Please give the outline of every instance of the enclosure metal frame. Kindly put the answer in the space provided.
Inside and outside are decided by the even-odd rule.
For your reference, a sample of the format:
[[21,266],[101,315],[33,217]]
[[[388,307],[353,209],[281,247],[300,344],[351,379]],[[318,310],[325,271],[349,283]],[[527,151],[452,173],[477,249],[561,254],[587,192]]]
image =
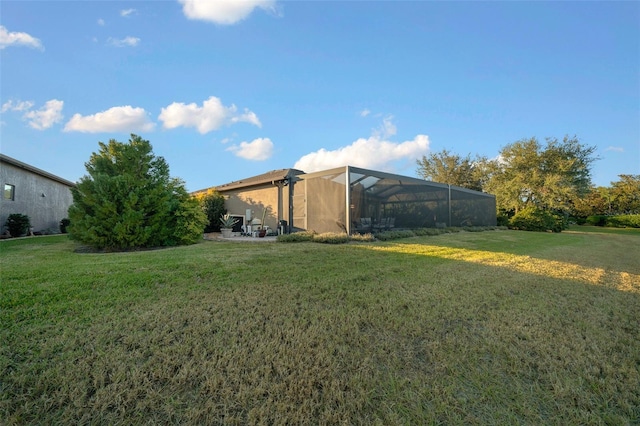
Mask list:
[[[296,182],[304,185],[305,199],[312,195],[307,193],[307,181],[314,178],[332,175],[340,175],[344,173],[345,179],[345,191],[344,204],[345,214],[344,223],[346,232],[350,234],[354,232],[351,204],[353,203],[352,196],[353,185],[359,182],[352,180],[353,174],[365,176],[362,180],[371,176],[380,180],[397,181],[401,187],[404,183],[408,186],[423,186],[434,190],[432,191],[425,191],[425,193],[437,193],[446,194],[446,200],[433,200],[437,203],[446,202],[446,226],[452,226],[452,193],[463,196],[467,194],[470,200],[474,199],[480,200],[485,196],[495,208],[495,195],[472,190],[448,184],[432,182],[417,178],[350,166],[344,166],[306,174],[301,174],[295,177]],[[308,215],[314,212],[309,212],[305,201],[305,223],[300,225],[306,229],[309,219]],[[391,190],[399,185],[393,185],[383,191]],[[289,204],[293,207],[293,199]]]

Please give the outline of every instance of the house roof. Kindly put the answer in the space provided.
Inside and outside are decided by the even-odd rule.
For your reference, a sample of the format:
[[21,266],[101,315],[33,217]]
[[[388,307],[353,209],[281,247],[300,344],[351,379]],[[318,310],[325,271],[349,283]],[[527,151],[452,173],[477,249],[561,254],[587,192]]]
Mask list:
[[17,160],[4,154],[0,154],[0,163],[6,163],[18,168],[22,169],[41,176],[60,183],[70,187],[76,186],[75,183],[30,165]]
[[216,186],[195,191],[194,193],[204,192],[210,189],[215,189],[220,192],[237,189],[250,187],[253,186],[284,181],[296,175],[304,174],[303,171],[291,168],[286,169],[281,169],[275,170],[262,174]]
[[[204,193],[211,188],[221,192],[286,181],[295,176],[299,179],[309,179],[328,176],[333,173],[337,176],[343,176],[347,171],[350,175],[350,184],[360,184],[371,196],[387,199],[395,199],[410,198],[417,193],[424,194],[431,191],[434,198],[441,197],[437,193],[455,191],[458,199],[481,197],[495,197],[494,195],[448,184],[428,181],[421,179],[378,171],[349,166],[345,166],[316,172],[308,173],[293,168],[275,170],[262,174],[244,179],[196,191],[192,194]],[[430,191],[425,191],[425,187],[430,187]]]

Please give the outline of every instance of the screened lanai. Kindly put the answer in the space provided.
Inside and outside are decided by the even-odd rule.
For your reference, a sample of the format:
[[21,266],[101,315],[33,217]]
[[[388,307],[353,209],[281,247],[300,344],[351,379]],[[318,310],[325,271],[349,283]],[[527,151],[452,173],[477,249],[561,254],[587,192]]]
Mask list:
[[292,185],[292,206],[291,224],[294,229],[313,230],[317,232],[344,231],[351,234],[397,229],[457,226],[490,226],[496,224],[496,211],[495,196],[459,187],[393,174],[347,166],[320,172],[298,175]]

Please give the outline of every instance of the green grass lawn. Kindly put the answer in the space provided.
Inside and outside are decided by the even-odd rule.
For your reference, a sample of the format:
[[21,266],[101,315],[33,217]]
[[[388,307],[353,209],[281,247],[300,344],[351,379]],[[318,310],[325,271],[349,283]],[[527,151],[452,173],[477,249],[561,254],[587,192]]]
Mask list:
[[268,243],[260,244],[206,241],[193,246],[138,252],[98,254],[74,253],[75,246],[66,236],[40,237],[0,242],[0,424],[381,424],[529,424],[533,425],[640,424],[640,231],[611,232],[590,228],[576,228],[560,234],[508,231],[466,232],[385,242],[337,245]]

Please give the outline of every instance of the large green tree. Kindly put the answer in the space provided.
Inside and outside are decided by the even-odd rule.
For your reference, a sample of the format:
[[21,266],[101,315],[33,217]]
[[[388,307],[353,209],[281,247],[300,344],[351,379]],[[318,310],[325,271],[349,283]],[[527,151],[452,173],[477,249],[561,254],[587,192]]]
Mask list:
[[442,151],[430,154],[417,161],[417,174],[426,180],[454,185],[478,191],[482,191],[486,175],[485,170],[486,159],[481,157],[476,157],[476,159],[472,159],[470,154],[465,157],[452,153],[445,149]]
[[612,182],[610,191],[613,207],[617,214],[640,214],[640,175],[621,174],[619,177],[620,181]]
[[489,177],[484,189],[496,195],[498,208],[516,212],[526,207],[533,206],[539,208],[570,212],[574,202],[590,192],[591,186],[591,163],[597,159],[594,157],[595,147],[582,144],[576,137],[566,137],[561,141],[555,138],[548,138],[544,146],[536,138],[524,139],[505,146],[500,152],[499,157],[491,162]]
[[599,215],[612,214],[612,206],[611,201],[610,188],[606,187],[593,187],[589,192],[582,197],[574,201],[573,205],[572,214],[573,215],[578,218],[585,218],[592,215]]
[[85,165],[88,175],[83,176],[72,190],[73,203],[69,210],[70,225],[68,230],[71,237],[83,243],[100,249],[115,250],[149,247],[168,246],[193,243],[201,239],[206,220],[198,201],[188,194],[181,180],[170,177],[168,165],[164,158],[153,155],[151,143],[134,134],[126,144],[111,139],[108,144],[99,141],[99,153],[93,153]]

